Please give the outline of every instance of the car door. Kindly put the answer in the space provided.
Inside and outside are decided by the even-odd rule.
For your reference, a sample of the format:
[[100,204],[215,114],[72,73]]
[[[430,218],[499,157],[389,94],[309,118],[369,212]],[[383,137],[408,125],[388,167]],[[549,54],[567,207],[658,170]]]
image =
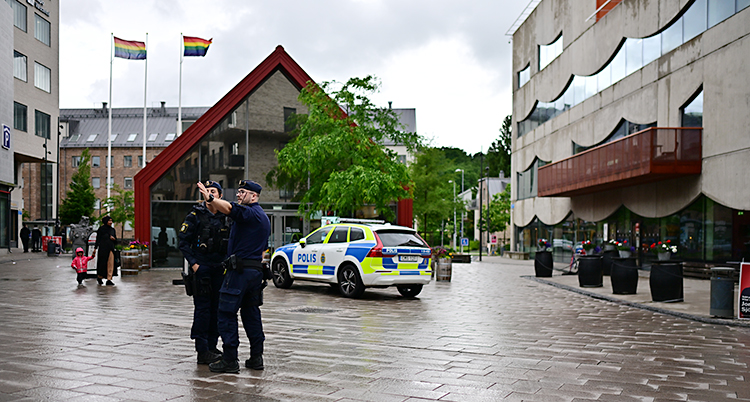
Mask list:
[[292,258],[292,271],[295,276],[308,277],[322,274],[322,270],[323,266],[321,262],[321,248],[333,226],[325,226],[313,232],[305,238],[305,247],[301,245],[295,249]]
[[329,276],[324,279],[331,279],[335,273],[336,268],[344,261],[344,257],[346,253],[348,245],[348,240],[349,226],[337,226],[329,236],[326,242],[321,248],[321,252],[322,274],[324,277]]

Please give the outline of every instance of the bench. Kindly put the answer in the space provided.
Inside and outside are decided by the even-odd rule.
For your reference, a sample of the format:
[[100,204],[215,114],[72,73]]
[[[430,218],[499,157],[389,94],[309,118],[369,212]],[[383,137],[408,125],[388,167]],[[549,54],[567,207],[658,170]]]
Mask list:
[[523,260],[528,260],[529,258],[529,253],[527,252],[508,251],[504,251],[504,254],[507,254],[510,259]]
[[696,262],[683,262],[683,276],[686,277],[700,279],[711,279],[711,268],[719,266],[720,267],[730,267],[735,268],[734,280],[737,282],[739,278],[739,272],[735,264],[729,263],[719,264]]

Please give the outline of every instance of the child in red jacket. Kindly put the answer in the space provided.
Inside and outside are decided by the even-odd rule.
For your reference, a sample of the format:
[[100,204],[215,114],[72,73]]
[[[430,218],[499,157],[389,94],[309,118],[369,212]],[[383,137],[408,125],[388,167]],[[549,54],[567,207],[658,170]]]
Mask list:
[[76,270],[77,274],[77,279],[79,288],[84,286],[82,282],[87,276],[87,267],[88,263],[91,259],[95,258],[96,253],[95,249],[91,256],[88,257],[84,256],[84,252],[83,248],[79,247],[76,250],[76,256],[71,263],[71,267]]

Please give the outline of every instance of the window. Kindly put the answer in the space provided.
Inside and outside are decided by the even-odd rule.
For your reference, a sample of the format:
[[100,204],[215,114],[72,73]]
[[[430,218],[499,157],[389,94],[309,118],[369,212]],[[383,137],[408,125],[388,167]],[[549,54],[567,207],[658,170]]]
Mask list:
[[332,226],[326,226],[317,230],[310,235],[306,239],[306,244],[322,244],[328,234],[332,228]]
[[94,142],[96,139],[98,135],[99,134],[93,134],[89,135],[86,141],[87,142]]
[[527,83],[530,79],[530,66],[525,66],[527,67],[518,72],[518,88],[520,88]]
[[35,38],[46,45],[50,47],[50,23],[43,18],[37,14],[35,14]]
[[118,136],[118,134],[111,134],[110,137],[110,142],[114,143],[116,140]]
[[541,70],[551,63],[555,58],[559,56],[562,52],[563,38],[561,34],[554,42],[548,45],[539,45],[539,69]]
[[296,108],[283,107],[284,119],[284,132],[290,132],[296,129],[293,118],[290,122],[291,117],[296,114]]
[[44,163],[40,165],[41,169],[41,182],[40,180],[41,187],[40,191],[41,199],[41,214],[42,219],[47,220],[54,218],[52,213],[53,205],[53,170],[54,164],[48,163]]
[[158,134],[159,133],[151,133],[148,138],[148,142],[152,142],[156,141]]
[[14,50],[14,67],[13,74],[14,72],[14,77],[19,79],[27,83],[27,57],[24,55]]
[[703,91],[701,90],[687,105],[682,108],[682,127],[702,127],[703,97]]
[[91,160],[92,160],[92,162],[91,166],[94,167],[100,167],[100,157],[98,156],[93,156]]
[[381,241],[384,247],[427,247],[427,245],[416,233],[409,231],[386,230],[386,231],[381,230],[377,232],[377,234]]
[[123,166],[128,168],[131,167],[132,167],[132,156],[124,156],[123,159]]
[[124,188],[129,189],[133,188],[133,178],[129,177],[125,177],[124,180]]
[[[96,199],[94,205],[94,209],[97,210],[101,209],[101,201],[100,199]],[[98,180],[98,178],[96,179]],[[98,181],[96,182],[98,183]],[[98,188],[97,186],[96,188]]]
[[349,228],[344,226],[340,227],[336,227],[328,241],[329,245],[331,243],[343,243],[347,242],[347,237]]
[[114,167],[113,160],[114,156],[110,156],[108,157],[109,158],[105,157],[105,167]]
[[133,229],[132,225],[130,221],[125,221],[124,226],[124,230],[127,231],[132,231]]
[[51,93],[51,70],[45,66],[35,62],[34,81],[35,86],[40,89],[46,92]]
[[138,156],[138,167],[140,168],[144,166],[144,160],[142,155],[140,156]]
[[706,4],[707,0],[696,0],[694,4],[686,11],[682,18],[684,19],[684,41],[688,41],[703,32],[707,29],[707,15]]
[[51,120],[49,115],[41,111],[35,110],[35,135],[43,138],[50,139]]
[[107,181],[107,188],[113,188],[114,179],[113,177],[109,177],[106,181]]
[[72,159],[72,167],[77,167],[79,166],[81,161],[81,157],[79,156],[73,156]]
[[531,166],[525,172],[519,172],[517,177],[518,185],[518,189],[517,198],[518,200],[530,198],[537,196],[537,184],[536,178],[538,167],[544,166],[547,163],[537,159],[535,159]]
[[364,231],[361,229],[352,227],[351,229],[350,238],[350,242],[361,240],[365,239]]
[[137,134],[129,134],[128,139],[127,137],[127,142],[134,142],[137,137]]
[[[92,177],[92,184],[93,188],[98,189],[100,188],[100,178],[98,177]],[[97,198],[97,202],[99,201]],[[98,205],[97,208],[98,209],[99,209]],[[98,158],[97,156],[96,158]]]
[[26,132],[27,130],[27,106],[16,102],[14,102],[14,129]]
[[176,134],[174,133],[167,133],[166,136],[165,141],[169,142],[174,140],[176,138]]
[[708,24],[709,28],[712,27],[728,18],[734,14],[735,10],[735,0],[708,0]]
[[750,0],[737,0],[737,2],[736,11],[738,12],[749,6],[750,6]]
[[9,2],[14,12],[14,25],[18,28],[25,32],[27,31],[27,8],[22,4],[18,1],[12,0]]

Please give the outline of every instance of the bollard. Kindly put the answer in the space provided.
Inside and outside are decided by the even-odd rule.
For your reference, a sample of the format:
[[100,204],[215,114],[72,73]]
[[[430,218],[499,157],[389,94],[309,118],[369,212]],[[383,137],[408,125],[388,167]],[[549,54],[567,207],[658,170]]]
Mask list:
[[735,269],[727,267],[715,267],[711,269],[711,292],[710,315],[721,318],[734,318],[734,275]]

